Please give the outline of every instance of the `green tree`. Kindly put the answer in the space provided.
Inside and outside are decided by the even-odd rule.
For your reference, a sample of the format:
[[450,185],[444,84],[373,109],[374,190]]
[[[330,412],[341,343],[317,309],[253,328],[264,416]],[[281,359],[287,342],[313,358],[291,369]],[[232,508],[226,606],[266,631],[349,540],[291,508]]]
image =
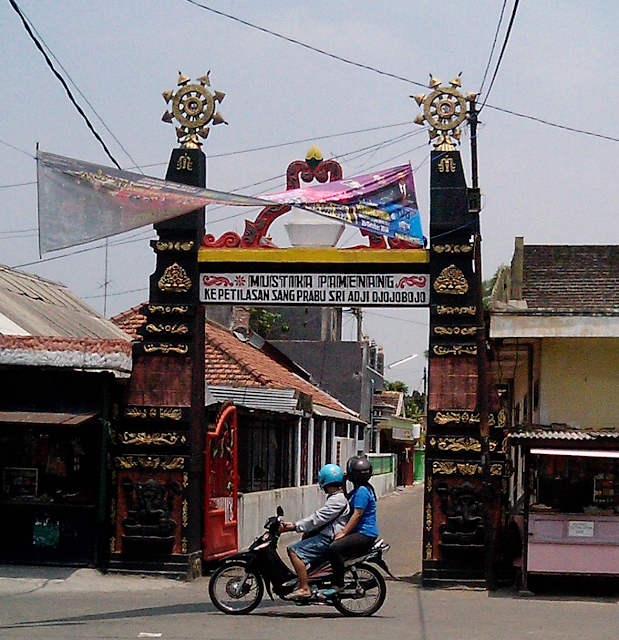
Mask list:
[[267,340],[278,339],[283,333],[287,333],[290,329],[281,314],[275,312],[271,312],[263,308],[251,308],[250,313],[249,328],[256,333]]

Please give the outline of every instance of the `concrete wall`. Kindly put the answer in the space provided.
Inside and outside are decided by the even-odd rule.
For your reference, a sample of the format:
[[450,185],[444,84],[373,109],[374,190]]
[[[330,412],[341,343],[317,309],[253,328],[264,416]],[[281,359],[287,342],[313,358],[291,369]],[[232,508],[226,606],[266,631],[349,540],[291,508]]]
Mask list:
[[[268,517],[275,515],[277,506],[281,505],[284,510],[284,520],[289,521],[295,521],[310,514],[324,504],[325,498],[324,492],[316,485],[305,485],[307,486],[286,488],[270,491],[246,493],[240,496],[238,509],[239,521],[239,549],[246,549],[264,530],[264,524]],[[378,497],[387,495],[395,490],[396,484],[396,477],[395,473],[374,476],[371,481]],[[291,537],[284,542],[288,544],[294,539]]]
[[616,426],[617,416],[617,390],[619,386],[619,338],[571,338],[569,339],[546,339],[542,341],[540,388],[540,420],[543,424],[566,423],[571,427],[592,428]]

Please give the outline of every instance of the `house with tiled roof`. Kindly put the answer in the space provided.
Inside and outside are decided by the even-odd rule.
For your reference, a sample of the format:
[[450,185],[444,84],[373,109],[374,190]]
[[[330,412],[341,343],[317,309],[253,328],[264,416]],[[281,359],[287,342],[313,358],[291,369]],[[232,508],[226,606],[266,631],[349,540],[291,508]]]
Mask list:
[[508,438],[515,473],[510,477],[512,509],[523,524],[523,581],[526,588],[528,577],[546,573],[619,574],[619,423],[616,392],[619,387],[619,246],[526,245],[523,238],[517,238],[510,266],[500,269],[488,304],[489,332],[493,378],[507,418]]
[[12,524],[0,533],[0,562],[94,565],[107,538],[104,497],[105,459],[113,413],[112,407],[118,379],[128,377],[131,371],[131,342],[127,335],[87,305],[63,285],[7,267],[0,267],[0,471],[3,481],[0,496],[0,518]]
[[[233,332],[208,319],[205,328],[205,348],[206,404],[211,407],[231,400],[238,409],[238,446],[240,485],[241,492],[267,490],[314,483],[320,467],[327,462],[345,463],[346,459],[364,449],[364,423],[356,413],[311,383],[309,374],[256,334]],[[116,325],[135,339],[141,339],[138,330],[145,320],[138,306],[111,319]]]

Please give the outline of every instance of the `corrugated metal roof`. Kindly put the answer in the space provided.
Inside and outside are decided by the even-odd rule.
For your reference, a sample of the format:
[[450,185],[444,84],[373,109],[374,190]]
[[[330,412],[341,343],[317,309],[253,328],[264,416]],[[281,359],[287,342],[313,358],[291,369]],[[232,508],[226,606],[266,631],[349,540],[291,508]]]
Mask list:
[[127,335],[117,327],[83,302],[64,285],[0,265],[0,316],[4,318],[2,334],[7,335],[22,335],[79,338],[118,339],[128,339]]
[[53,425],[76,426],[85,422],[93,418],[97,413],[63,413],[41,412],[13,411],[0,411],[0,423],[23,424],[44,424]]
[[300,395],[297,389],[279,389],[256,387],[242,387],[214,386],[208,385],[207,390],[207,404],[214,402],[223,402],[230,399],[235,404],[246,408],[301,415],[303,412],[300,408]]
[[365,424],[367,423],[358,417],[358,415],[335,410],[318,404],[314,404],[313,409],[313,413],[318,416],[344,420],[352,423]]
[[593,441],[607,439],[619,439],[619,431],[588,431],[573,429],[543,428],[538,428],[524,429],[508,433],[508,437],[513,440],[544,440],[567,441]]

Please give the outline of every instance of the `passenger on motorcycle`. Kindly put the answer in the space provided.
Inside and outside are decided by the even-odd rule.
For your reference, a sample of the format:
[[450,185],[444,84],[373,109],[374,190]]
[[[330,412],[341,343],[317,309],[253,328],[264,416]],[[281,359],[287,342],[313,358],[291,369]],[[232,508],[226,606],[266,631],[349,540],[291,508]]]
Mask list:
[[376,512],[376,497],[373,487],[369,483],[372,473],[372,466],[368,458],[354,456],[348,460],[346,477],[353,483],[354,489],[348,498],[353,512],[344,528],[334,536],[334,540],[328,549],[328,555],[333,573],[332,588],[322,592],[327,597],[344,590],[345,559],[362,555],[368,552],[374,544],[378,536],[378,530]]
[[299,588],[288,596],[289,599],[297,599],[312,596],[308,580],[307,564],[319,558],[326,556],[328,548],[338,533],[343,530],[351,511],[348,500],[343,490],[344,472],[337,464],[327,464],[321,468],[318,474],[318,483],[327,495],[325,504],[311,515],[294,523],[282,522],[280,526],[280,531],[295,531],[305,534],[302,539],[290,545],[287,550],[290,559],[299,580]]

